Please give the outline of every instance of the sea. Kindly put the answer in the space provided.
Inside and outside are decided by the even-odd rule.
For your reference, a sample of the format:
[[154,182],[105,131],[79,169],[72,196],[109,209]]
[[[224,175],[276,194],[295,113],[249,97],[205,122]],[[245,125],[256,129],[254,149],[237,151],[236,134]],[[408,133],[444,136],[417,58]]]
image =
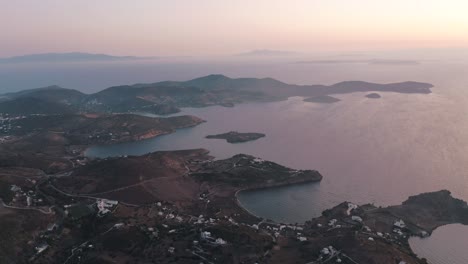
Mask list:
[[[322,182],[270,189],[242,192],[237,196],[244,207],[259,216],[280,222],[299,223],[320,215],[322,211],[345,201],[361,204],[368,203],[383,206],[399,204],[409,196],[421,193],[446,189],[454,196],[468,201],[468,62],[461,60],[426,60],[418,64],[400,65],[391,64],[375,65],[364,63],[298,63],[289,61],[269,62],[212,62],[200,61],[113,63],[33,65],[0,65],[0,88],[5,92],[54,84],[91,93],[113,85],[154,82],[165,80],[185,80],[213,73],[224,74],[230,77],[271,77],[288,83],[305,84],[331,84],[343,81],[358,80],[382,83],[409,81],[429,82],[434,85],[432,94],[381,93],[382,99],[365,98],[366,93],[354,93],[334,96],[342,101],[330,104],[304,102],[302,97],[292,97],[285,101],[264,103],[244,103],[231,108],[219,106],[200,108],[187,108],[175,115],[188,114],[197,116],[208,121],[196,127],[179,130],[175,133],[143,141],[105,146],[93,146],[85,153],[91,157],[104,157],[126,155],[139,155],[154,151],[205,148],[218,160],[240,153],[249,154],[293,168],[318,170],[324,177]],[[468,245],[467,226],[451,225],[437,229],[429,239],[411,239],[410,243],[417,254],[435,264],[468,264],[468,252],[457,246]],[[229,131],[265,133],[266,137],[255,141],[239,144],[230,144],[223,140],[205,139],[205,135],[223,133]]]

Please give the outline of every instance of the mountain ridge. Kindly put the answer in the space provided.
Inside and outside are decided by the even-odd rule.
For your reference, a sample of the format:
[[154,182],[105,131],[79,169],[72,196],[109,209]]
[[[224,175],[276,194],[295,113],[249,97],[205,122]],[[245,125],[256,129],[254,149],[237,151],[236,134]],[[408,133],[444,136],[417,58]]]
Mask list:
[[122,112],[149,111],[157,114],[164,109],[165,114],[176,113],[179,107],[203,107],[213,105],[233,106],[235,104],[244,102],[285,100],[289,97],[296,96],[310,97],[357,92],[385,92],[431,94],[432,84],[411,81],[396,83],[381,84],[361,81],[346,81],[330,85],[298,85],[285,83],[272,78],[231,78],[221,74],[212,74],[186,81],[168,81],[145,84],[123,85],[109,87],[93,94],[85,94],[77,90],[64,88],[57,86],[51,86],[0,95],[0,109],[6,110],[1,106],[7,102],[11,105],[12,101],[27,98],[64,105],[72,111],[89,112]]
[[64,53],[43,53],[31,54],[9,57],[4,58],[0,58],[0,63],[15,63],[38,62],[69,62],[92,61],[124,61],[131,60],[154,59],[158,57],[148,57],[126,56],[116,56],[105,54],[94,53],[78,52],[66,52]]

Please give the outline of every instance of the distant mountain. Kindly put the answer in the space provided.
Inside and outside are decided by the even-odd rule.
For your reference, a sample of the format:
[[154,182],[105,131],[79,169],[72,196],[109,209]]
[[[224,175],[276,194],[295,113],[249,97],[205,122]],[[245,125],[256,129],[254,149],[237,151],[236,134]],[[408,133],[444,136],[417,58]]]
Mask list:
[[236,56],[244,56],[246,57],[250,56],[255,57],[277,57],[290,56],[297,55],[300,53],[288,51],[273,50],[263,49],[261,50],[255,50],[244,53],[237,54]]
[[193,86],[202,88],[207,89],[218,89],[216,90],[225,89],[248,90],[257,90],[263,88],[267,89],[272,88],[286,87],[288,84],[279,81],[271,78],[238,78],[234,79],[219,74],[215,74],[179,83],[179,85],[186,86]]
[[370,64],[383,65],[419,65],[420,63],[419,61],[413,60],[404,60],[386,59],[374,59],[369,61]]
[[[143,84],[116,86],[108,88],[96,93],[87,95],[75,90],[53,86],[0,95],[0,113],[9,113],[22,114],[21,109],[24,109],[24,114],[34,113],[35,108],[40,113],[97,112],[150,112],[158,114],[168,114],[178,112],[180,107],[203,107],[213,105],[233,106],[235,104],[244,102],[284,100],[292,96],[299,96],[317,98],[324,98],[328,95],[358,92],[388,92],[429,94],[433,86],[427,83],[411,82],[380,84],[357,81],[347,81],[328,86],[322,85],[299,85],[289,84],[270,78],[231,78],[218,74],[215,74],[183,82],[170,81],[147,84]],[[49,109],[47,103],[51,103]]]
[[348,59],[341,60],[337,60],[333,59],[331,60],[317,60],[299,61],[296,63],[301,64],[361,64],[382,65],[418,65],[422,62],[420,62],[416,60],[410,60],[388,59],[382,59],[360,60],[346,60]]
[[96,54],[76,52],[69,53],[54,53],[32,54],[28,55],[18,56],[7,58],[0,58],[0,63],[15,63],[38,62],[70,62],[93,61],[115,61],[136,60],[156,58],[157,57],[146,57],[124,56],[114,56],[103,54]]

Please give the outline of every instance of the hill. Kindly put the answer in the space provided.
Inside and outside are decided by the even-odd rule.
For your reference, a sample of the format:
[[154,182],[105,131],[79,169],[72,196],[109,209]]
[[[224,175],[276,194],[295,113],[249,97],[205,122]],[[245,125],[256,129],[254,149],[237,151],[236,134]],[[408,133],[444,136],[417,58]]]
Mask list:
[[31,98],[35,98],[40,99],[46,101],[51,101],[60,102],[66,104],[75,104],[79,103],[86,98],[86,94],[73,89],[67,89],[54,85],[51,86],[33,89],[24,90],[19,92],[13,93],[4,94],[2,97],[5,99]]
[[7,131],[0,130],[0,137],[7,135],[11,140],[4,141],[0,146],[0,167],[21,167],[38,168],[49,173],[54,173],[72,168],[76,162],[75,158],[80,155],[88,146],[98,144],[113,144],[117,143],[142,140],[174,132],[178,129],[196,126],[205,121],[193,116],[179,116],[164,118],[157,118],[128,114],[80,115],[72,114],[65,115],[33,115],[21,118],[9,120],[9,127]]

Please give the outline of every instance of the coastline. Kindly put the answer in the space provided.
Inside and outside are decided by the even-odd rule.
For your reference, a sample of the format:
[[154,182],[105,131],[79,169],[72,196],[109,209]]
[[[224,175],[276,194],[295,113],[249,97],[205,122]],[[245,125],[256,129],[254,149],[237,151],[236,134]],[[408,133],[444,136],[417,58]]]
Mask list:
[[151,135],[153,136],[146,136],[147,134],[142,135],[144,136],[139,136],[136,138],[132,138],[128,140],[112,141],[105,142],[98,144],[83,145],[79,146],[80,150],[79,155],[83,157],[90,158],[96,158],[98,157],[89,156],[87,153],[91,148],[103,146],[120,145],[118,144],[134,143],[147,140],[150,140],[161,136],[168,135],[175,133],[180,130],[191,128],[195,127],[203,123],[204,123],[208,122],[206,120],[202,120],[201,122],[194,124],[190,124],[183,126],[182,126],[175,128],[171,131],[163,131],[162,133]]
[[[320,183],[323,177],[318,180],[316,179],[303,179],[302,181],[292,182],[294,183],[285,182],[273,184],[265,184],[258,186],[249,187],[241,188],[236,190],[233,196],[234,201],[235,199],[235,204],[243,211],[254,217],[259,219],[260,220],[267,220],[270,222],[279,224],[275,221],[270,219],[266,219],[258,215],[257,215],[248,209],[244,206],[242,204],[238,197],[239,193],[246,191],[252,191],[266,189],[271,189],[287,187],[297,185],[309,184],[316,183]],[[304,225],[304,223],[302,223],[298,225]],[[291,224],[293,223],[289,223],[287,224]]]
[[[366,205],[356,205],[356,208],[351,209],[353,217],[359,217],[362,222],[355,222],[352,226],[361,226],[360,231],[353,231],[369,243],[369,248],[374,248],[373,241],[380,241],[400,250],[399,254],[403,253],[405,257],[410,256],[420,263],[427,263],[425,256],[417,254],[410,241],[415,238],[421,239],[431,237],[436,229],[449,225],[456,224],[468,227],[468,218],[466,218],[466,202],[453,197],[449,191],[443,190],[442,191],[430,193],[422,193],[414,196],[410,196],[406,201],[398,205],[386,207],[378,207]],[[267,186],[252,187],[237,189],[234,194],[235,203],[238,208],[251,216],[257,218],[258,222],[257,226],[264,224],[271,227],[275,226],[298,227],[312,233],[322,233],[319,227],[329,225],[331,221],[338,221],[340,225],[332,226],[329,231],[336,229],[336,232],[352,223],[351,216],[348,212],[350,203],[344,202],[334,207],[324,211],[321,216],[313,217],[312,219],[302,223],[279,222],[261,217],[245,207],[241,202],[238,195],[243,191],[248,191],[271,188],[284,187],[296,184],[306,184],[307,182],[302,183],[286,184],[280,184],[271,187]],[[433,198],[444,202],[444,207],[451,208],[449,211],[450,220],[437,214],[439,205],[427,204],[432,202]],[[414,215],[413,210],[419,215],[417,211],[431,212],[432,216],[427,219]],[[399,219],[404,223],[402,228],[395,231],[395,222]],[[418,200],[412,200],[415,196]],[[457,208],[453,210],[452,206]],[[375,221],[380,222],[378,225]]]
[[258,220],[262,220],[263,218],[255,214],[251,211],[245,207],[243,206],[238,197],[238,193],[243,192],[241,191],[246,191],[248,190],[240,189],[236,191],[233,198],[235,201],[236,206],[241,210],[249,215],[254,217],[258,219]]

